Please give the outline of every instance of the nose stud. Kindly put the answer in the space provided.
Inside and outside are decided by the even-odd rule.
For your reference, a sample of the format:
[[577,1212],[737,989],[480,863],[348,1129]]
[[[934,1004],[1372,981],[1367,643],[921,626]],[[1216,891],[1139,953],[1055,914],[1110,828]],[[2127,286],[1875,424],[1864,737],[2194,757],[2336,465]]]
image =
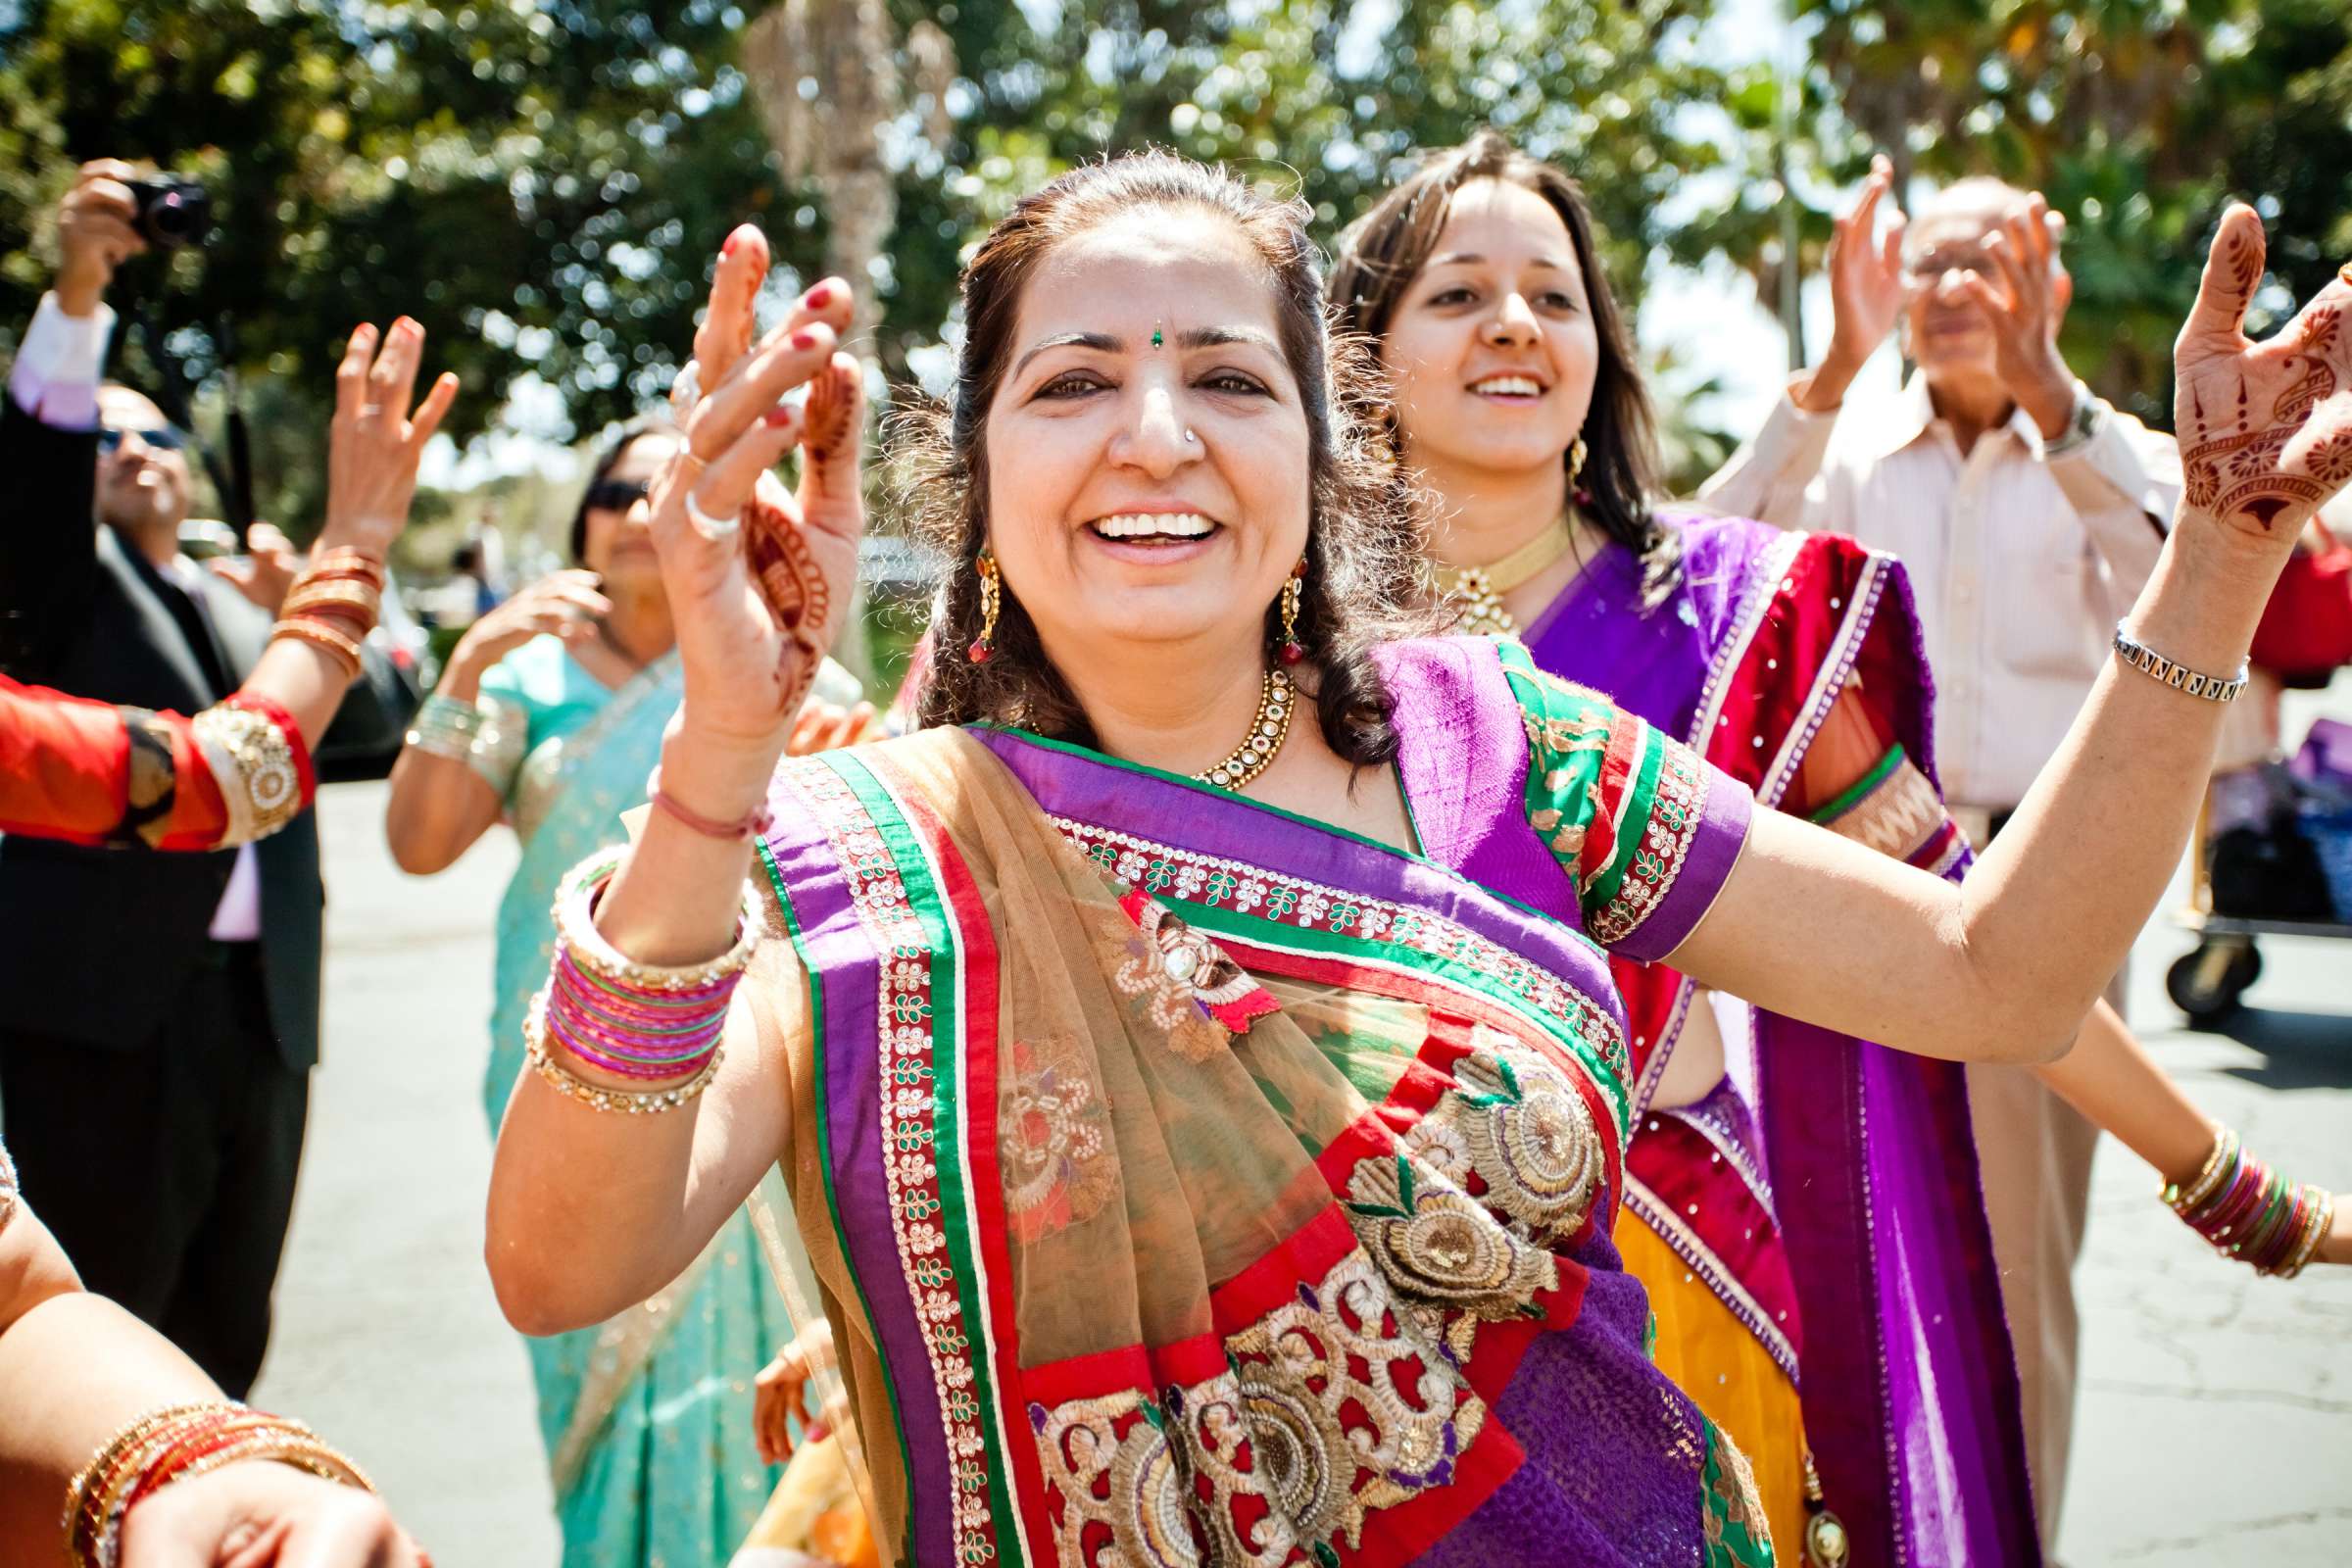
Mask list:
[[1199,444],[1200,439],[1194,431],[1189,427],[1185,430],[1183,439],[1186,445]]

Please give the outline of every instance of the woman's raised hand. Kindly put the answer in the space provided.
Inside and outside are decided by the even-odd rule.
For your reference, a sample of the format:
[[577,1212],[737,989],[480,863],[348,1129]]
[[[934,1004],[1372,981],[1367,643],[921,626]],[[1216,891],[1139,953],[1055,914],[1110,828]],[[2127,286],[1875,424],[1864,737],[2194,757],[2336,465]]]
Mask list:
[[415,319],[402,316],[383,337],[379,353],[377,329],[365,322],[354,330],[337,372],[335,407],[330,432],[326,515],[318,542],[319,548],[352,547],[381,559],[409,520],[422,452],[453,404],[459,387],[456,375],[446,372],[436,378],[420,404],[411,407],[426,332]]
[[2183,519],[2203,514],[2245,539],[2269,545],[2280,565],[2309,519],[2352,475],[2352,265],[2321,290],[2287,325],[2266,342],[2254,343],[2243,331],[2243,318],[2263,275],[2266,251],[2263,223],[2252,208],[2236,203],[2225,214],[2210,249],[2195,304],[2176,343],[2176,424],[2185,475]]
[[[678,633],[685,688],[680,733],[773,760],[849,606],[864,518],[860,475],[863,419],[862,372],[857,359],[836,349],[852,316],[848,285],[833,278],[808,288],[773,330],[754,342],[754,305],[770,264],[767,243],[759,228],[746,223],[731,233],[722,251],[693,358],[672,400],[686,442],[653,486],[652,529]],[[798,492],[789,494],[771,470],[797,445],[803,455]],[[808,396],[799,407],[781,401],[804,384]]]

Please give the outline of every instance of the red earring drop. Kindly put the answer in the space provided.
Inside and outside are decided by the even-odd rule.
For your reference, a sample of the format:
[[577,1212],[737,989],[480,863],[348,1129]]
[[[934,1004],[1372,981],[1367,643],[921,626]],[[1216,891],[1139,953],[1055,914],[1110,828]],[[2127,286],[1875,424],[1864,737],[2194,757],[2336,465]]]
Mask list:
[[1303,660],[1305,651],[1297,636],[1297,623],[1306,564],[1303,556],[1295,566],[1282,591],[1281,603],[1284,638],[1279,655],[1283,665],[1296,665]]

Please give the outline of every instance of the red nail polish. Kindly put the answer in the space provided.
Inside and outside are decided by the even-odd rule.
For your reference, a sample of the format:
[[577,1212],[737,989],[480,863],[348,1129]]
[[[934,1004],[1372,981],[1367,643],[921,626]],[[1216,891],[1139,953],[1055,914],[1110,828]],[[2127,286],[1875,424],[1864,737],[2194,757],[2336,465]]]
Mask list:
[[808,291],[804,301],[809,309],[820,309],[829,303],[832,297],[832,289],[829,283],[821,282]]
[[731,231],[722,244],[720,253],[723,258],[731,258],[738,247],[741,237],[741,230]]
[[791,407],[779,405],[765,412],[762,416],[762,422],[771,429],[781,427],[795,418],[795,412]]
[[808,350],[816,345],[817,339],[811,331],[805,329],[794,332],[790,340],[793,347],[799,350]]

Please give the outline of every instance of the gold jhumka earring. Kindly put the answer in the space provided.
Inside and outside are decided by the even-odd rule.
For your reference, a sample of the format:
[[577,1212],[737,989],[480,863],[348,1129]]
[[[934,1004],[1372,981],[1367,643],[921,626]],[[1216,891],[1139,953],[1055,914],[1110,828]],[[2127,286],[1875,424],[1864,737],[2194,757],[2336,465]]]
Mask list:
[[992,555],[984,550],[975,560],[975,569],[979,578],[983,619],[980,635],[968,647],[967,656],[971,662],[986,662],[992,652],[991,643],[999,615],[1001,600],[1001,584],[999,570]]
[[1281,592],[1280,600],[1284,639],[1278,656],[1285,665],[1295,665],[1303,660],[1305,650],[1297,638],[1297,622],[1307,564],[1303,556],[1295,565]]

